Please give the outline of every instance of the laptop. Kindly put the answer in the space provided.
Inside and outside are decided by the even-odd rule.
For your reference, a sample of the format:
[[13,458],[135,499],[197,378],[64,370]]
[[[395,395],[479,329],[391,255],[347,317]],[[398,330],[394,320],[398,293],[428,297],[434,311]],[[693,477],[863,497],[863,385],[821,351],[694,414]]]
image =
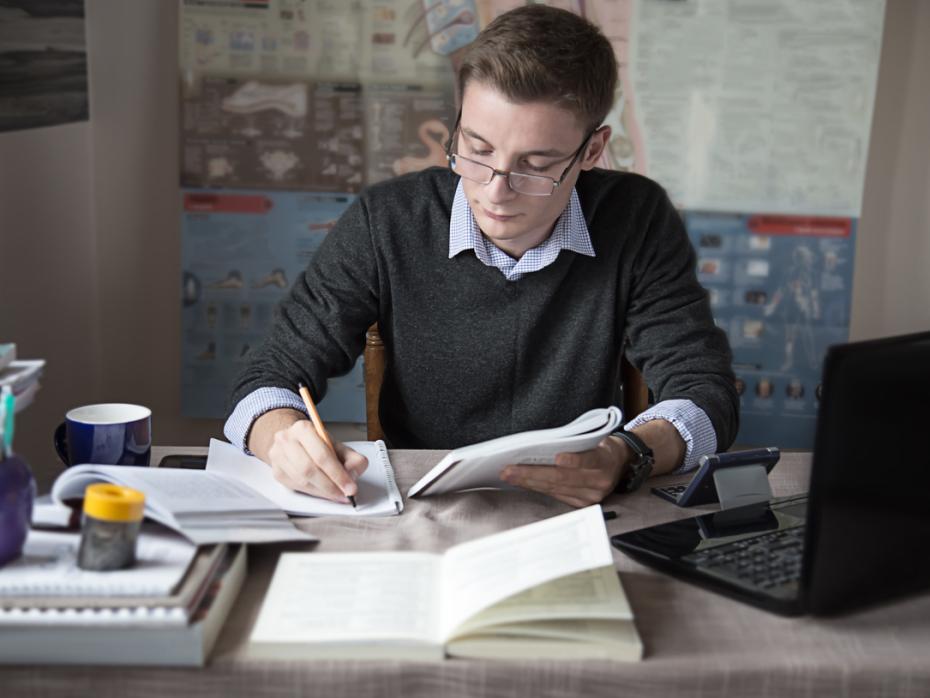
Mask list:
[[825,355],[823,385],[808,493],[711,513],[612,536],[613,545],[637,561],[735,599],[781,615],[837,614],[930,588],[930,332],[832,346]]

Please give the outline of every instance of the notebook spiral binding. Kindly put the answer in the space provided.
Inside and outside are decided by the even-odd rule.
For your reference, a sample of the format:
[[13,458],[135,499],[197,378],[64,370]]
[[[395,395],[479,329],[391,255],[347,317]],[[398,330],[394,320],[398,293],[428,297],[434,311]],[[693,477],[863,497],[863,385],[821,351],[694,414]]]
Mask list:
[[403,507],[403,500],[396,482],[394,471],[389,459],[386,445],[383,440],[377,440],[376,443],[381,460],[384,468],[388,491],[393,499],[397,514],[401,514]]

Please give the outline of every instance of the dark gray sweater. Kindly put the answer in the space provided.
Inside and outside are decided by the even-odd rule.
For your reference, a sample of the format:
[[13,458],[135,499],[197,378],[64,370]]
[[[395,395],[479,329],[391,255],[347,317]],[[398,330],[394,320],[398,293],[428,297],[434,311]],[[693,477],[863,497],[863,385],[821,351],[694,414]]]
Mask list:
[[562,425],[591,408],[617,404],[618,360],[625,336],[629,338],[628,357],[642,371],[657,400],[689,398],[706,412],[716,431],[719,451],[732,444],[737,429],[738,405],[727,338],[713,323],[706,293],[696,281],[694,253],[678,215],[657,183],[638,175],[597,170],[582,173],[576,186],[596,255],[592,258],[564,250],[551,265],[511,283],[495,268],[483,265],[470,250],[448,259],[450,210],[458,178],[445,169],[434,168],[372,186],[346,211],[278,309],[270,336],[252,356],[234,389],[233,404],[260,387],[290,387],[304,381],[318,400],[325,394],[327,377],[349,372],[363,348],[366,328],[377,320],[387,351],[387,368],[380,402],[381,423],[392,447],[449,449],[514,432]]

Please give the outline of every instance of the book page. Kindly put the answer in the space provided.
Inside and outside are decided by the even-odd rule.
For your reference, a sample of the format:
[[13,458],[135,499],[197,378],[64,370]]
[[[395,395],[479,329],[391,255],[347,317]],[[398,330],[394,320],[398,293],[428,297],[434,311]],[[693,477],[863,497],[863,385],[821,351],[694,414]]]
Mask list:
[[252,643],[327,643],[373,641],[410,641],[439,643],[437,589],[440,557],[429,553],[391,552],[387,553],[284,553],[280,558],[251,637]]
[[146,493],[146,508],[158,513],[179,514],[213,512],[247,512],[280,511],[274,503],[238,481],[202,471],[189,471],[181,469],[166,469],[137,466],[79,465],[68,469],[57,478],[52,489],[52,496],[57,501],[82,496],[87,485],[103,481],[132,487]]
[[240,481],[265,496],[289,514],[297,516],[370,516],[399,514],[403,508],[403,502],[394,480],[394,474],[383,442],[352,441],[345,444],[367,458],[369,465],[358,481],[357,508],[292,490],[274,479],[270,467],[258,458],[244,454],[240,449],[226,442],[211,439],[206,470]]
[[447,639],[459,625],[485,608],[532,587],[585,570],[612,565],[613,561],[601,507],[597,505],[462,544],[449,549],[443,557],[441,580],[442,637]]
[[504,467],[512,463],[539,464],[554,464],[556,454],[563,452],[578,452],[593,448],[605,437],[620,427],[622,415],[618,407],[589,410],[569,424],[556,428],[523,432],[464,447],[451,452],[408,490],[408,496],[414,496],[420,493],[433,494],[483,487],[503,487],[498,474]]
[[577,573],[556,579],[526,590],[495,604],[467,620],[455,630],[455,637],[481,631],[493,633],[506,624],[540,620],[557,621],[571,619],[632,620],[632,612],[623,591],[615,568],[611,565]]

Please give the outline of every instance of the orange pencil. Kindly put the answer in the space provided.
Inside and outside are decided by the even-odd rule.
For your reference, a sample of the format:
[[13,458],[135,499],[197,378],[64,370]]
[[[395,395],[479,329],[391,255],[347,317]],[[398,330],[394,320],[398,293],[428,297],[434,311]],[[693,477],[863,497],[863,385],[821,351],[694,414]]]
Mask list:
[[[298,391],[310,415],[311,420],[318,435],[335,455],[335,447],[327,431],[319,414],[307,388],[303,384],[298,383]],[[355,497],[349,494],[348,498],[354,508],[357,508]]]

